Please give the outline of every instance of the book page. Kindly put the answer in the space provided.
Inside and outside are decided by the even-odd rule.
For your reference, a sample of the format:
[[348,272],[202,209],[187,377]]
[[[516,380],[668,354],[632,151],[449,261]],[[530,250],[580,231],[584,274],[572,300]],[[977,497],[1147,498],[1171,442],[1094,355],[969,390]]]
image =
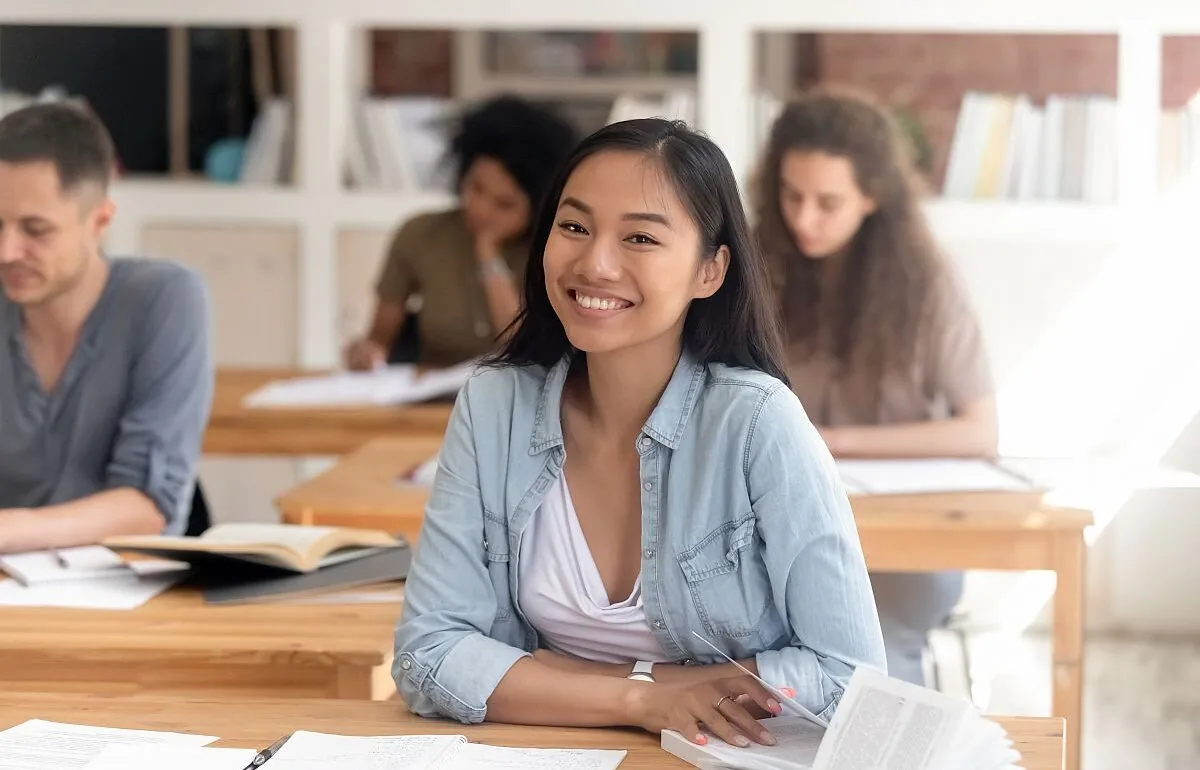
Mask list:
[[511,748],[472,743],[464,743],[454,747],[435,763],[431,770],[615,770],[621,763],[626,755],[626,751],[616,750],[550,749],[546,748]]
[[971,704],[922,687],[889,677],[871,669],[859,668],[853,676],[814,762],[814,770],[932,770],[939,768],[957,739],[960,728],[972,712]]
[[233,545],[282,545],[301,554],[306,553],[311,549],[323,538],[334,532],[336,528],[317,526],[304,526],[284,524],[254,523],[219,524],[206,531],[199,539],[201,545],[210,544]]
[[924,459],[844,459],[836,461],[836,467],[848,492],[852,494],[908,494],[997,491],[1030,491],[1034,487],[1028,481],[985,460],[946,458]]
[[743,768],[750,770],[811,770],[826,730],[805,718],[796,716],[782,716],[759,721],[776,738],[776,745],[770,746],[754,743],[745,748],[733,746],[710,734],[707,744],[700,746],[693,744],[677,732],[663,731],[662,748],[693,763],[701,757],[713,759],[712,766]]
[[91,762],[83,770],[244,770],[253,761],[258,753],[252,749],[186,747],[165,745],[147,746],[113,745],[105,749]]
[[0,733],[0,770],[82,770],[109,746],[164,744],[199,747],[213,742],[217,737],[152,731],[115,729],[50,722],[41,720],[31,720]]
[[445,736],[426,735],[375,737],[354,737],[297,731],[267,763],[271,770],[433,770],[439,757],[453,746],[465,742],[465,738],[457,735]]

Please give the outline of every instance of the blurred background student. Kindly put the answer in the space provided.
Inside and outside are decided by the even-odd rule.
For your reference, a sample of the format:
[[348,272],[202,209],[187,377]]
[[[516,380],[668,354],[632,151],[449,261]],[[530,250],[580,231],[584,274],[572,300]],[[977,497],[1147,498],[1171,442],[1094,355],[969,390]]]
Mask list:
[[[528,247],[527,238],[532,214],[558,165],[577,143],[576,132],[564,119],[518,98],[503,95],[467,111],[450,145],[450,156],[456,167],[459,206],[450,210],[417,216],[404,224],[393,237],[376,287],[377,303],[367,336],[349,345],[345,360],[350,369],[368,369],[387,361],[413,357],[424,366],[450,366],[485,354],[519,311],[519,289]],[[415,294],[422,298],[418,326],[404,328],[415,321],[406,305]],[[406,342],[417,350],[396,350],[404,329]]]
[[[993,387],[979,324],[963,288],[934,243],[921,209],[917,184],[903,136],[885,112],[860,96],[835,90],[813,90],[785,108],[772,130],[759,182],[759,240],[773,266],[788,334],[789,373],[792,385],[835,457],[987,456],[996,453],[997,419]],[[962,573],[873,573],[872,582],[883,628],[890,674],[923,684],[923,656],[929,632],[946,621],[962,594]]]

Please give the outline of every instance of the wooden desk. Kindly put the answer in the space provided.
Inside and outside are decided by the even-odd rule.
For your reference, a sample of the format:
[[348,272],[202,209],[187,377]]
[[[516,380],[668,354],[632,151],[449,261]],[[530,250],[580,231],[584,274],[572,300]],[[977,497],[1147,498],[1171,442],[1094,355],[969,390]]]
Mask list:
[[401,606],[378,604],[317,605],[253,604],[234,606],[208,606],[195,590],[177,589],[163,594],[134,611],[113,611],[45,608],[0,608],[0,692],[35,691],[110,694],[161,693],[219,697],[223,696],[384,699],[396,692],[390,674],[394,628]]
[[[519,747],[625,749],[628,753],[619,770],[647,770],[651,768],[692,768],[661,749],[658,737],[636,730],[565,729],[496,725],[467,726],[415,717],[400,702],[302,701],[217,701],[182,698],[130,698],[96,697],[83,700],[71,696],[0,693],[0,730],[33,718],[119,728],[185,732],[221,736],[216,746],[261,749],[287,733],[298,730],[350,735],[463,734],[474,742]],[[1002,718],[995,720],[1006,728],[1022,755],[1024,770],[1063,770],[1063,721],[1055,718]]]
[[343,454],[358,448],[371,439],[381,436],[398,435],[443,436],[452,407],[449,403],[419,404],[402,407],[372,407],[348,409],[284,408],[244,408],[241,403],[246,396],[271,381],[320,373],[289,369],[237,369],[223,368],[218,371],[211,415],[202,450],[208,454],[317,456]]
[[[925,571],[947,569],[1050,570],[1056,573],[1053,654],[1053,714],[1066,718],[1068,770],[1078,770],[1083,678],[1085,529],[1094,522],[1090,511],[1047,505],[1041,493],[983,493],[853,497],[852,503],[867,562],[873,571]],[[286,521],[368,527],[403,533],[416,543],[428,490],[395,484],[396,477],[436,453],[436,442],[378,438],[342,459],[336,466],[285,493],[276,501]]]

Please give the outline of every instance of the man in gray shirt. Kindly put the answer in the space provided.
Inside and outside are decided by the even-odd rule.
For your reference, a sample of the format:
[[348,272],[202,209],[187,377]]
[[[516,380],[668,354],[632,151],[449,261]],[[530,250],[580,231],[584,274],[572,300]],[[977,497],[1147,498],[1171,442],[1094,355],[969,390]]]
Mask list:
[[98,119],[68,104],[36,104],[0,119],[0,553],[91,544],[117,534],[183,533],[187,523],[203,433],[211,404],[214,375],[210,351],[208,298],[203,282],[196,273],[168,262],[130,259],[109,260],[101,251],[101,241],[115,210],[106,190],[115,160],[110,138]]

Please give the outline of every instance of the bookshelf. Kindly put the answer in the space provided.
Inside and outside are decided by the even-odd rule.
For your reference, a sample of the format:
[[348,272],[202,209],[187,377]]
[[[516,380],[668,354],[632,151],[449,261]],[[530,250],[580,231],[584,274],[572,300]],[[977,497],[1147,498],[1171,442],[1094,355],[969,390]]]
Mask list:
[[[1018,0],[995,7],[977,7],[941,0],[899,5],[883,0],[852,0],[838,4],[783,4],[765,0],[743,0],[735,17],[724,3],[683,0],[611,0],[601,6],[534,1],[503,7],[480,0],[447,0],[443,3],[397,3],[386,0],[256,0],[178,0],[169,4],[145,0],[45,0],[36,4],[12,4],[0,11],[0,24],[28,24],[282,27],[296,31],[295,178],[288,187],[251,187],[188,179],[123,179],[113,191],[121,211],[108,240],[113,251],[138,251],[144,230],[155,223],[270,226],[294,229],[298,234],[298,364],[324,367],[337,361],[336,252],[339,235],[347,230],[388,229],[409,214],[450,204],[450,195],[437,192],[376,192],[348,189],[343,185],[346,142],[355,104],[363,90],[365,37],[372,28],[451,29],[478,36],[481,29],[507,31],[554,29],[693,32],[699,40],[697,72],[692,74],[586,76],[570,81],[570,94],[587,96],[689,85],[697,90],[697,124],[722,146],[742,179],[750,169],[756,149],[751,114],[763,58],[788,67],[787,51],[772,40],[775,35],[821,31],[1079,33],[1115,35],[1119,54],[1116,81],[1118,138],[1117,198],[1112,204],[1071,201],[933,200],[928,205],[937,232],[944,237],[1030,241],[1101,240],[1120,237],[1122,224],[1154,202],[1158,186],[1156,166],[1163,36],[1200,34],[1200,5],[1150,0],[1133,5],[1115,0]],[[501,75],[458,84],[467,94],[514,88],[545,95],[558,94],[557,77],[514,78]]]

